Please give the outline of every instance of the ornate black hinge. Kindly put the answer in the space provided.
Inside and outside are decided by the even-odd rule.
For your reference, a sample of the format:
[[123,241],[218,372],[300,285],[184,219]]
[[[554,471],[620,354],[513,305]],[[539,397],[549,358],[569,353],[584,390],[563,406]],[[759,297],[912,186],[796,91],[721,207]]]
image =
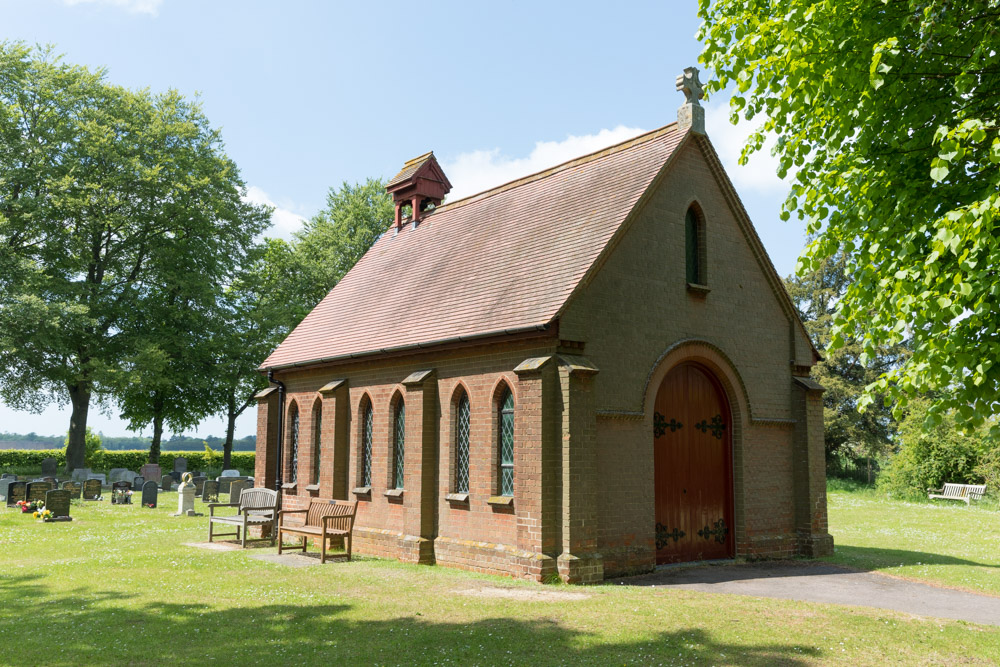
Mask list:
[[714,527],[706,526],[698,531],[698,535],[707,540],[714,538],[716,542],[721,544],[725,543],[728,532],[728,528],[724,520],[725,519],[719,519],[712,525]]
[[665,434],[666,430],[669,429],[672,433],[683,427],[682,423],[673,418],[667,423],[665,416],[657,412],[654,412],[654,437],[657,438]]
[[667,546],[668,542],[671,537],[676,543],[687,534],[675,527],[672,531],[668,532],[666,526],[660,523],[656,523],[656,549],[659,550]]
[[699,429],[704,433],[711,431],[713,436],[718,439],[722,439],[726,426],[722,420],[721,415],[717,415],[712,418],[710,422],[703,420],[694,427]]

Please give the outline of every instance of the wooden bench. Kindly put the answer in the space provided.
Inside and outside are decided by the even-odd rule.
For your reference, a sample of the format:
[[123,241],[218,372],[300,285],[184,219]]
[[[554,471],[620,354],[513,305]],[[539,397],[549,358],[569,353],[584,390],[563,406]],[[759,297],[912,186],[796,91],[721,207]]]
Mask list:
[[[357,507],[357,501],[311,499],[308,508],[296,510],[280,510],[278,521],[278,554],[283,553],[283,534],[297,535],[302,537],[301,551],[306,552],[308,538],[321,538],[321,563],[325,563],[328,539],[332,537],[344,537],[348,562],[351,557],[352,539],[351,535]],[[284,516],[305,513],[305,522],[301,524],[284,524]]]
[[929,499],[939,499],[960,500],[964,502],[968,505],[973,500],[978,501],[982,499],[986,489],[986,485],[973,485],[950,483],[945,483],[943,489],[928,489],[928,495]]
[[[226,537],[234,536],[241,541],[241,546],[245,549],[247,541],[247,529],[253,526],[272,526],[270,541],[273,547],[276,537],[274,527],[278,503],[278,496],[275,490],[263,488],[253,488],[243,490],[238,503],[213,503],[207,504],[210,512],[209,543],[213,541],[213,536]],[[235,507],[239,509],[237,515],[214,515],[215,509],[222,507]],[[235,528],[235,533],[213,534],[214,524],[220,524]],[[260,541],[268,539],[263,537]]]

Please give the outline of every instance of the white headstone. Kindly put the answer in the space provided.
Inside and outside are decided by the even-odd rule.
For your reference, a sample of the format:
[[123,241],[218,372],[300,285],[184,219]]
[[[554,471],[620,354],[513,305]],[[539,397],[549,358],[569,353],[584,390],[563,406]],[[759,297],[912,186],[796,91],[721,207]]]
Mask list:
[[178,512],[171,516],[198,516],[194,511],[195,486],[192,480],[193,475],[189,472],[185,472],[182,477],[182,482],[178,488]]

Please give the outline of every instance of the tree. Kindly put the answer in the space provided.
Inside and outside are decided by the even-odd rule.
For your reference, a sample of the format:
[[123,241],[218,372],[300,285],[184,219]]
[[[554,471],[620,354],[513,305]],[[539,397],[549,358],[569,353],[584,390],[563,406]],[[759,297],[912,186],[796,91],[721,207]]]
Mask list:
[[145,91],[131,91],[105,83],[104,74],[65,64],[49,52],[6,43],[0,47],[0,266],[8,271],[0,275],[0,395],[14,407],[37,409],[53,399],[72,403],[67,465],[71,470],[84,464],[87,414],[93,398],[108,398],[122,382],[127,359],[134,359],[145,341],[139,316],[172,285],[211,284],[222,279],[243,256],[246,245],[263,228],[265,211],[241,201],[244,188],[235,165],[224,154],[219,133],[210,127],[200,108],[173,91],[158,95]]
[[[905,360],[907,352],[903,344],[878,350],[865,367],[860,361],[862,350],[860,342],[853,336],[846,336],[844,346],[827,352],[825,359],[814,367],[813,375],[824,387],[824,426],[827,457],[841,454],[853,459],[865,458],[869,461],[888,451],[896,429],[889,398],[875,391],[876,400],[862,413],[857,408],[867,386],[877,381],[880,376],[897,368]],[[842,251],[823,259],[817,269],[798,277],[787,277],[785,285],[810,335],[817,344],[824,347],[829,343],[837,305],[851,283],[847,272],[848,258]]]
[[742,161],[763,147],[765,136],[774,135],[780,176],[795,173],[781,216],[797,215],[816,236],[800,261],[800,272],[815,271],[842,250],[848,258],[846,270],[853,279],[838,303],[830,349],[842,348],[854,334],[862,341],[862,364],[908,337],[913,356],[869,385],[862,407],[883,391],[901,410],[912,397],[930,394],[928,426],[953,409],[961,422],[974,426],[996,412],[1000,386],[1000,287],[995,267],[1000,265],[1000,146],[997,123],[1000,100],[1000,0],[864,0],[761,2],[738,0],[700,0],[702,61],[716,73],[707,90],[737,89],[730,102],[731,120],[764,118],[744,149]]
[[[85,432],[85,462],[88,467],[94,467],[97,455],[103,448],[102,442],[100,434],[94,433],[88,426]],[[67,433],[64,444],[67,449],[69,444],[69,434]],[[68,451],[64,448],[64,454]]]

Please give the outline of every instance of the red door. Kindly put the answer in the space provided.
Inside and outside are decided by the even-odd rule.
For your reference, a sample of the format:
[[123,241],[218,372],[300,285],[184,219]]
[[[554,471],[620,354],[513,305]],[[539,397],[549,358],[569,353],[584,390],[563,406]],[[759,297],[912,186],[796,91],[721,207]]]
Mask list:
[[655,525],[657,564],[734,557],[732,483],[732,439],[729,407],[720,385],[710,372],[696,364],[683,364],[670,371],[659,387],[654,412]]

